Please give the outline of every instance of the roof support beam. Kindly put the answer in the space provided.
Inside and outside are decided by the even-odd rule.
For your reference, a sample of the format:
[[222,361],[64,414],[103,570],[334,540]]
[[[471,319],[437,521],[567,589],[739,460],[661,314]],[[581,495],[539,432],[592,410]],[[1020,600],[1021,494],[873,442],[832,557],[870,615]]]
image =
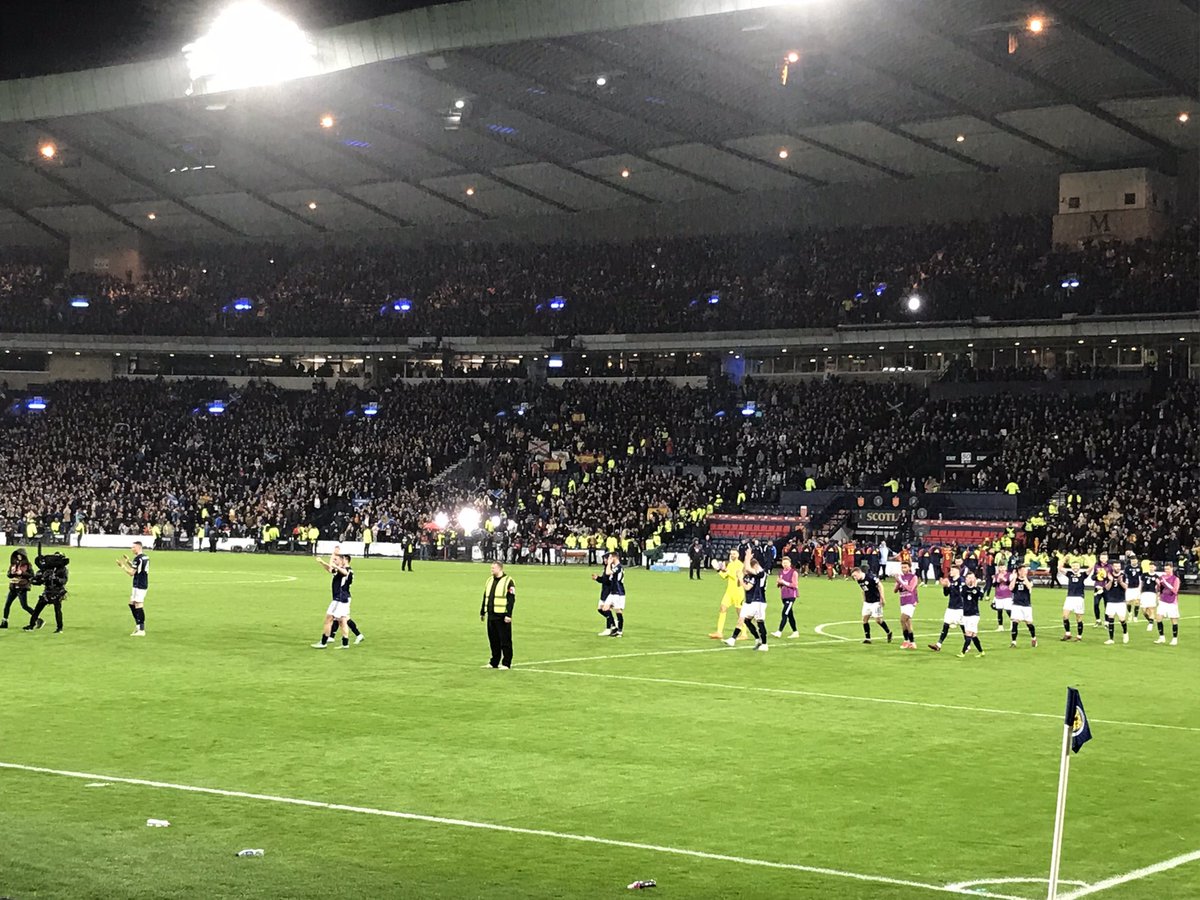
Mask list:
[[1180,79],[1163,67],[1092,25],[1081,17],[1064,10],[1055,2],[1044,2],[1040,5],[1053,19],[1090,41],[1102,47],[1125,62],[1156,79],[1177,93],[1195,100],[1200,99],[1200,92],[1195,81],[1190,82]]
[[[809,186],[816,187],[826,186],[827,182],[791,168],[774,163],[724,144],[715,144],[697,135],[687,136],[718,151],[730,154],[788,176]],[[621,69],[651,81],[667,81],[676,92],[690,96],[704,109],[719,104],[711,97],[698,94],[661,75],[655,76],[629,64],[628,59],[622,59]],[[610,103],[598,97],[588,96],[586,102],[599,106],[617,114],[638,119],[652,126],[661,127],[661,123],[652,116]],[[589,52],[577,39],[565,39],[555,44],[566,47],[573,55],[587,57],[602,67],[605,61]]]
[[[549,155],[519,140],[513,140],[512,144],[516,145],[525,153],[538,161],[556,166],[611,190],[628,195],[642,202],[653,202],[651,198],[627,187],[609,182],[601,177],[585,171],[570,162]],[[438,148],[372,120],[373,127],[428,154],[441,157],[469,171],[478,167],[466,158],[445,150]],[[485,174],[498,182],[546,203],[563,207],[572,212],[578,211],[557,202],[498,174],[492,169]],[[459,126],[468,129],[493,143],[509,146],[509,142],[476,123],[472,121]],[[386,98],[389,104],[397,104],[407,112],[418,115],[423,113],[407,101],[397,101],[389,94]],[[451,80],[442,78],[435,72],[424,73],[449,86],[457,87]],[[372,89],[369,95],[378,99],[383,96]]]
[[144,235],[150,235],[146,229],[116,212],[88,192],[72,183],[46,166],[34,164],[0,147],[0,156],[11,162],[29,169],[86,205],[95,209],[118,224],[124,229],[129,229]]
[[[66,143],[73,148],[77,148],[103,165],[117,172],[127,179],[160,195],[183,209],[207,222],[222,231],[236,237],[246,237],[245,233],[220,219],[198,208],[184,198],[133,172],[90,142],[78,137],[75,133],[62,131],[60,125],[55,125],[54,130],[66,137]],[[47,137],[63,142],[61,138],[57,138],[45,121],[32,123]]]
[[986,50],[968,38],[947,30],[910,0],[902,1],[908,17],[923,30],[938,37],[965,52],[1005,72],[1035,85],[1051,93],[1063,102],[1076,107],[1120,130],[1164,154],[1175,155],[1179,151],[1168,142],[1146,131],[1140,127],[1102,108],[1098,104],[1080,96],[1043,76],[1024,68],[1008,56]]
[[[221,170],[213,170],[214,176],[238,192],[244,193],[253,199],[283,215],[302,223],[307,227],[320,233],[327,230],[324,226],[273,200],[261,193],[244,185]],[[143,142],[170,156],[179,156],[194,164],[200,162],[187,154],[169,147],[160,139],[133,125],[127,121],[111,115],[102,116],[115,126]]]
[[67,235],[41,221],[27,211],[19,207],[7,198],[0,196],[0,208],[10,211],[24,221],[45,233],[61,243],[69,245],[70,239]]
[[[470,92],[487,97],[494,102],[509,106],[522,113],[550,125],[559,130],[581,136],[607,147],[728,194],[738,194],[737,190],[726,184],[654,157],[648,156],[614,139],[612,135],[600,133],[577,123],[566,121],[561,117],[533,107],[528,101],[511,98],[502,102],[488,95],[485,89],[473,88]],[[487,59],[482,61],[486,66],[524,80],[538,80],[533,76]]]
[[1081,167],[1090,165],[1089,161],[1067,150],[1059,148],[1004,121],[992,114],[976,108],[919,81],[904,73],[878,64],[844,47],[839,47],[837,52],[863,68],[872,70],[961,112],[986,123],[998,130]]

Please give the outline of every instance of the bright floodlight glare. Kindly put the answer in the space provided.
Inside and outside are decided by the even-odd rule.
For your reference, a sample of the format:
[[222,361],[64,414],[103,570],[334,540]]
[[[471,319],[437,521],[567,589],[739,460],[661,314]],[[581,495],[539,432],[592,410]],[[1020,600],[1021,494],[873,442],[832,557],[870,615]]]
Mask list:
[[1180,123],[1185,124],[1189,121],[1190,117],[1188,112],[1184,111],[1179,114],[1177,118]]
[[39,153],[44,159],[51,160],[57,155],[57,147],[52,143],[46,142],[39,147]]
[[182,49],[194,89],[199,85],[202,93],[212,93],[277,83],[314,74],[317,70],[316,49],[310,37],[293,21],[255,0],[238,0],[218,14],[206,33]]
[[1027,23],[1027,29],[1032,33],[1037,34],[1043,32],[1045,25],[1045,21],[1043,18],[1035,16],[1030,18]]
[[466,101],[463,99],[456,99],[453,105],[455,109],[460,110],[464,109],[466,105]]
[[919,311],[922,305],[922,300],[918,294],[911,294],[906,301],[906,307],[911,312],[915,312]]
[[468,536],[479,528],[482,518],[479,511],[471,507],[464,507],[459,511],[457,519],[459,525]]
[[786,58],[787,62],[793,64],[798,62],[799,58],[799,53],[793,50],[787,53]]
[[607,82],[607,77],[602,75],[596,78],[595,81],[596,86],[601,87],[606,86]]
[[449,523],[449,516],[444,512],[437,512],[434,518],[434,524],[439,529],[445,529]]
[[327,114],[320,119],[320,125],[322,128],[329,129],[333,127],[335,123],[334,116]]

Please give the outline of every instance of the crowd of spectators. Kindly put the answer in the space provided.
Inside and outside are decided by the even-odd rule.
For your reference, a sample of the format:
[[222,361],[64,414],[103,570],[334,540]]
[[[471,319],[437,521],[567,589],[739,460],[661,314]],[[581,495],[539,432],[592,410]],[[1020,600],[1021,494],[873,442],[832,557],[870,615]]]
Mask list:
[[[906,490],[936,479],[942,490],[1002,491],[1016,484],[1024,507],[1050,511],[1043,539],[1057,550],[1094,546],[1162,553],[1200,539],[1200,390],[1194,381],[1168,381],[1164,393],[1111,392],[1071,393],[1008,391],[1001,383],[989,395],[937,401],[916,384],[822,380],[676,386],[660,380],[538,385],[523,381],[394,383],[375,391],[344,385],[289,392],[263,381],[235,390],[220,381],[131,379],[109,382],[59,382],[42,392],[48,408],[31,412],[25,396],[5,391],[0,422],[0,526],[24,536],[29,516],[40,530],[139,533],[158,525],[183,538],[200,532],[257,537],[264,526],[318,531],[325,538],[356,539],[368,528],[375,540],[400,542],[429,532],[441,513],[452,532],[461,507],[477,509],[486,529],[528,544],[596,534],[643,542],[664,531],[697,529],[708,514],[774,498],[780,488],[878,488],[891,481]],[[947,469],[944,458],[969,450],[974,468]]]
[[[1194,222],[1162,241],[1052,248],[1048,222],[1033,218],[1005,218],[988,222],[863,229],[812,230],[788,234],[537,245],[474,244],[326,251],[242,249],[209,259],[181,257],[158,262],[138,280],[116,275],[65,274],[61,263],[0,262],[0,311],[6,330],[23,332],[398,338],[406,336],[622,333],[817,327],[874,322],[1034,318],[1139,312],[1196,312],[1200,291]],[[905,300],[915,291],[923,299],[920,310],[910,310]]]

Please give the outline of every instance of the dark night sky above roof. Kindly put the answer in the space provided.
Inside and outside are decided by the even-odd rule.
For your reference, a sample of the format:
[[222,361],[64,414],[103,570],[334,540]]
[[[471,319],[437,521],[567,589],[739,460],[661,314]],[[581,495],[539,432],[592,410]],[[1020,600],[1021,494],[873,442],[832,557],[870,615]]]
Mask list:
[[[0,10],[0,79],[34,76],[144,60],[174,53],[203,30],[205,21],[226,4],[227,0],[1,0]],[[297,19],[305,29],[313,30],[435,4],[432,0],[282,0],[270,4]]]

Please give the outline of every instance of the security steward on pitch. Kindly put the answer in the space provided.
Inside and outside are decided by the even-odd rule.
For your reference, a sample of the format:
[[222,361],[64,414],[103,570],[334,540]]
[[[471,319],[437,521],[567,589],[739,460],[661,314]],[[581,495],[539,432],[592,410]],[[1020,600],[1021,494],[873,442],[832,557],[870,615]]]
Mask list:
[[491,650],[490,667],[494,669],[508,670],[511,666],[513,653],[512,630],[512,614],[515,603],[515,586],[512,578],[506,575],[502,563],[496,562],[491,565],[491,574],[485,583],[479,618],[487,623],[487,632]]

